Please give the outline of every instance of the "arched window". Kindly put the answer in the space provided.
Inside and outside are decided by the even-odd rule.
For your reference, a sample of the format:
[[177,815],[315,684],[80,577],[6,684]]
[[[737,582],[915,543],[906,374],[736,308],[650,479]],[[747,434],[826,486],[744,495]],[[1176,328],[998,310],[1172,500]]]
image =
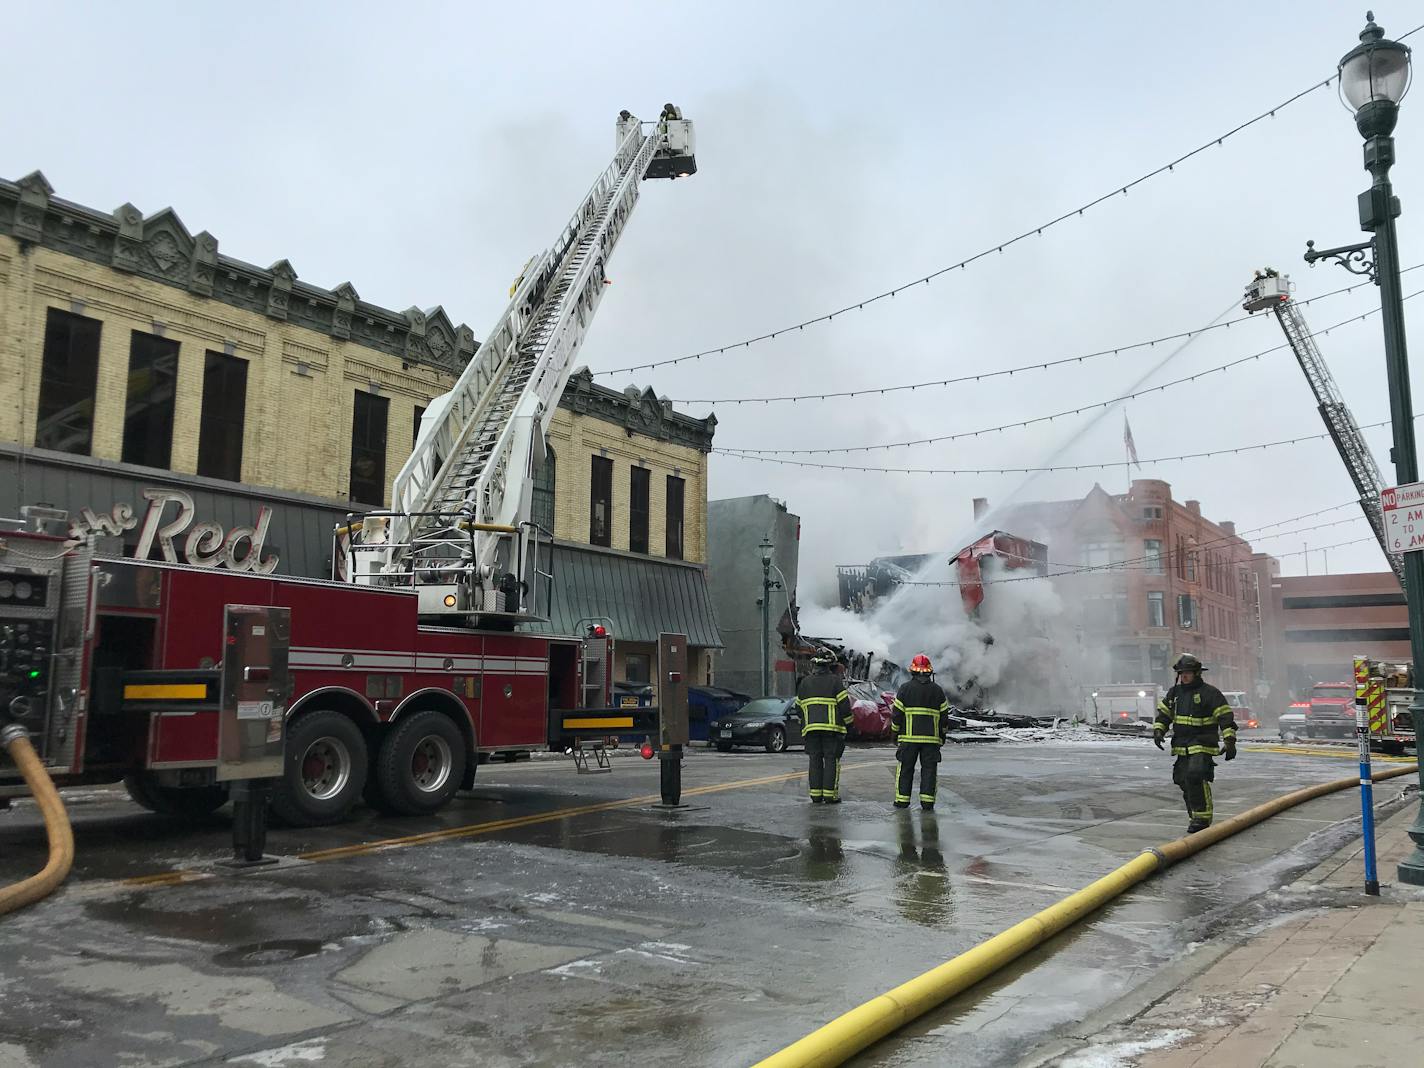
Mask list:
[[554,451],[549,447],[544,465],[535,471],[533,482],[531,512],[531,520],[549,532],[553,533],[555,521],[555,507],[556,459]]

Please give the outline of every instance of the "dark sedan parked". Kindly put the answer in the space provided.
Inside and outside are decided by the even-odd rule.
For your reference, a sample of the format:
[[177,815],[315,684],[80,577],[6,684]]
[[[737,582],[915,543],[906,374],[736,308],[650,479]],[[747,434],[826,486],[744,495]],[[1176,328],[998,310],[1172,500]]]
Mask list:
[[757,746],[774,753],[783,751],[792,745],[802,744],[801,718],[793,699],[784,697],[764,697],[753,699],[733,714],[721,717],[710,726],[710,739],[719,751],[728,752],[735,746]]

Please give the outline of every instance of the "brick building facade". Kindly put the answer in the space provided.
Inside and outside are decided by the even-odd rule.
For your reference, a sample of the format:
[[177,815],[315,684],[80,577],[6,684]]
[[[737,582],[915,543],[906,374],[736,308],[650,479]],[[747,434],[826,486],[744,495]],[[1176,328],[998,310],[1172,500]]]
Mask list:
[[[108,213],[57,198],[42,173],[0,183],[0,516],[41,499],[77,515],[128,507],[142,516],[145,496],[177,493],[239,524],[259,509],[270,510],[279,573],[329,575],[331,527],[345,512],[388,505],[391,481],[411,451],[421,416],[431,399],[449,390],[478,345],[472,331],[438,308],[397,312],[364,302],[349,281],[329,290],[301,281],[287,259],[263,268],[223,255],[213,234],[192,234],[171,208],[146,216],[130,203]],[[705,588],[707,461],[716,420],[685,417],[648,391],[606,389],[583,372],[573,375],[550,427],[554,462],[536,477],[534,518],[551,530],[565,554],[592,551],[597,565],[581,560],[590,589],[665,588],[681,591],[655,611],[635,599],[603,610],[647,643],[649,625],[696,634],[697,678],[711,676],[710,650],[720,644]]]
[[1257,654],[1259,627],[1249,544],[1236,535],[1234,524],[1206,519],[1197,500],[1176,501],[1165,481],[1138,479],[1127,494],[1112,495],[1096,485],[1084,499],[1011,505],[994,513],[994,526],[1045,543],[1049,548],[1050,572],[1063,576],[1054,580],[1082,644],[1078,658],[1086,675],[1080,682],[1141,682],[1171,685],[1171,664],[1180,653],[1193,652],[1211,667],[1211,679],[1220,689],[1254,692],[1258,674]]

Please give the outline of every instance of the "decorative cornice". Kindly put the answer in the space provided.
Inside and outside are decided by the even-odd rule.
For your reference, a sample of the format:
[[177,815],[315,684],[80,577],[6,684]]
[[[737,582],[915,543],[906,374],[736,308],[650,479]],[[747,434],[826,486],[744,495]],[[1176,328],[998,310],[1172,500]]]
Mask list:
[[631,386],[621,392],[596,384],[588,368],[579,368],[570,377],[559,404],[562,408],[623,427],[629,435],[638,434],[708,452],[711,448],[717,420],[714,414],[700,419],[675,411],[669,398],[658,398],[651,388],[640,390]]
[[171,207],[148,216],[129,202],[108,213],[53,197],[53,186],[38,170],[14,182],[0,179],[0,234],[180,289],[258,314],[371,348],[457,376],[479,346],[467,325],[454,325],[442,308],[398,312],[363,302],[349,281],[330,291],[298,280],[292,264],[283,258],[267,269],[218,253],[218,239],[206,231],[192,235]]

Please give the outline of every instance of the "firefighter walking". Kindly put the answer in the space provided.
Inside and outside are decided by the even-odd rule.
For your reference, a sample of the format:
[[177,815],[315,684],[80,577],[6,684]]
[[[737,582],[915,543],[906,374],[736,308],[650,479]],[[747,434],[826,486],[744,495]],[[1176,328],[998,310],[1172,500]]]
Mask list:
[[897,691],[892,714],[892,731],[897,743],[897,772],[894,804],[896,808],[909,808],[916,762],[920,765],[920,799],[922,810],[933,810],[937,789],[937,768],[948,725],[949,704],[943,689],[934,682],[931,662],[925,654],[917,654],[910,663],[911,679]]
[[1204,666],[1198,658],[1184,653],[1173,666],[1178,681],[1159,703],[1153,730],[1153,741],[1159,750],[1164,749],[1164,734],[1172,726],[1171,752],[1175,758],[1173,780],[1181,789],[1189,817],[1188,833],[1195,833],[1211,825],[1213,818],[1212,784],[1214,780],[1215,756],[1220,755],[1228,762],[1236,757],[1236,726],[1232,710],[1222,693],[1203,679]]
[[839,804],[839,781],[840,759],[845,749],[847,732],[853,718],[849,698],[841,679],[833,670],[837,660],[832,654],[822,652],[812,658],[812,673],[803,678],[798,686],[796,704],[802,716],[803,739],[809,760],[809,790],[812,803]]

